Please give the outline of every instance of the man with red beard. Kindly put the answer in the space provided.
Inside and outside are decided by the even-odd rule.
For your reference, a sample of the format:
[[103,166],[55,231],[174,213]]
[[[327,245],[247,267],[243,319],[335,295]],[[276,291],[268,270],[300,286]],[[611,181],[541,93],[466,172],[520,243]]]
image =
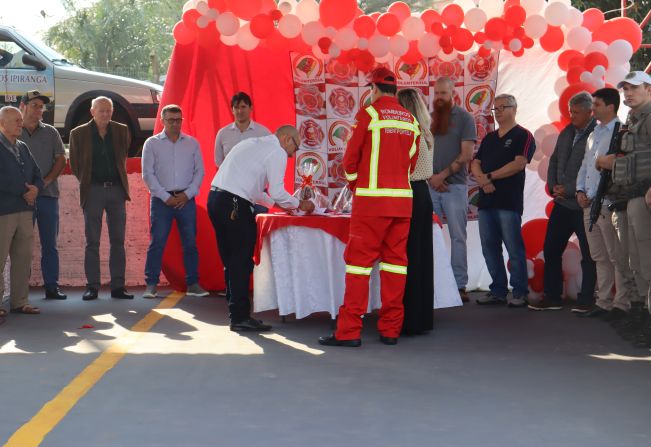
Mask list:
[[466,303],[470,300],[465,289],[468,281],[467,266],[466,233],[468,206],[467,165],[472,158],[476,139],[476,127],[472,115],[454,103],[454,83],[450,78],[442,77],[436,81],[434,88],[434,111],[432,115],[432,132],[434,139],[433,175],[429,178],[430,192],[434,212],[441,217],[445,216],[451,242],[451,263],[454,275],[462,300]]

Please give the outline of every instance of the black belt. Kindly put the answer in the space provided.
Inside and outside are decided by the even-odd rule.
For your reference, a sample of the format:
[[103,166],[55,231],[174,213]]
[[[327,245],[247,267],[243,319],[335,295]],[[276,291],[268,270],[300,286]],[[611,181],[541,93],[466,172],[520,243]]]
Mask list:
[[243,201],[247,203],[248,205],[253,207],[253,203],[250,202],[250,201],[230,192],[214,186],[211,186],[210,190],[214,192],[218,192],[227,195],[227,196],[236,198]]
[[167,191],[167,193],[173,196],[177,195],[178,194],[184,193],[186,191],[184,190],[177,190],[175,191]]

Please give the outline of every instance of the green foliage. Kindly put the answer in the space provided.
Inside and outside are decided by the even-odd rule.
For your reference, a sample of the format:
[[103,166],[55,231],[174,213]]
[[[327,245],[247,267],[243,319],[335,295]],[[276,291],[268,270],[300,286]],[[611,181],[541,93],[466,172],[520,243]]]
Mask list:
[[71,60],[85,66],[110,72],[145,73],[148,77],[159,69],[152,67],[152,56],[156,56],[160,64],[162,73],[166,72],[174,42],[171,32],[174,23],[179,20],[184,0],[100,0],[88,7],[79,8],[75,0],[61,0],[70,17],[49,29],[45,36],[45,41]]

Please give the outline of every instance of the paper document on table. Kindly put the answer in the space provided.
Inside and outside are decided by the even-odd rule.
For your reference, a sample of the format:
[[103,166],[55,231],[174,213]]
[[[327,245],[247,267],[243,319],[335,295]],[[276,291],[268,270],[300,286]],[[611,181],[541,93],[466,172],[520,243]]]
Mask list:
[[299,210],[297,210],[294,214],[299,216],[308,215],[326,215],[326,212],[327,208],[323,207],[324,208],[316,207],[315,208],[312,213],[307,213],[303,211]]

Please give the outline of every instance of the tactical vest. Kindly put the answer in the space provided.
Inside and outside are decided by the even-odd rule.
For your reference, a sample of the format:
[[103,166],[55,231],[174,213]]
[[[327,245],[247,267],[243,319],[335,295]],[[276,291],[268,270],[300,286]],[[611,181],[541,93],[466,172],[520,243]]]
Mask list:
[[651,135],[641,133],[647,120],[651,119],[651,113],[645,113],[636,124],[630,125],[628,130],[622,137],[621,152],[625,155],[620,157],[616,158],[612,173],[613,189],[619,189],[618,196],[622,196],[628,199],[643,196],[651,185]]

